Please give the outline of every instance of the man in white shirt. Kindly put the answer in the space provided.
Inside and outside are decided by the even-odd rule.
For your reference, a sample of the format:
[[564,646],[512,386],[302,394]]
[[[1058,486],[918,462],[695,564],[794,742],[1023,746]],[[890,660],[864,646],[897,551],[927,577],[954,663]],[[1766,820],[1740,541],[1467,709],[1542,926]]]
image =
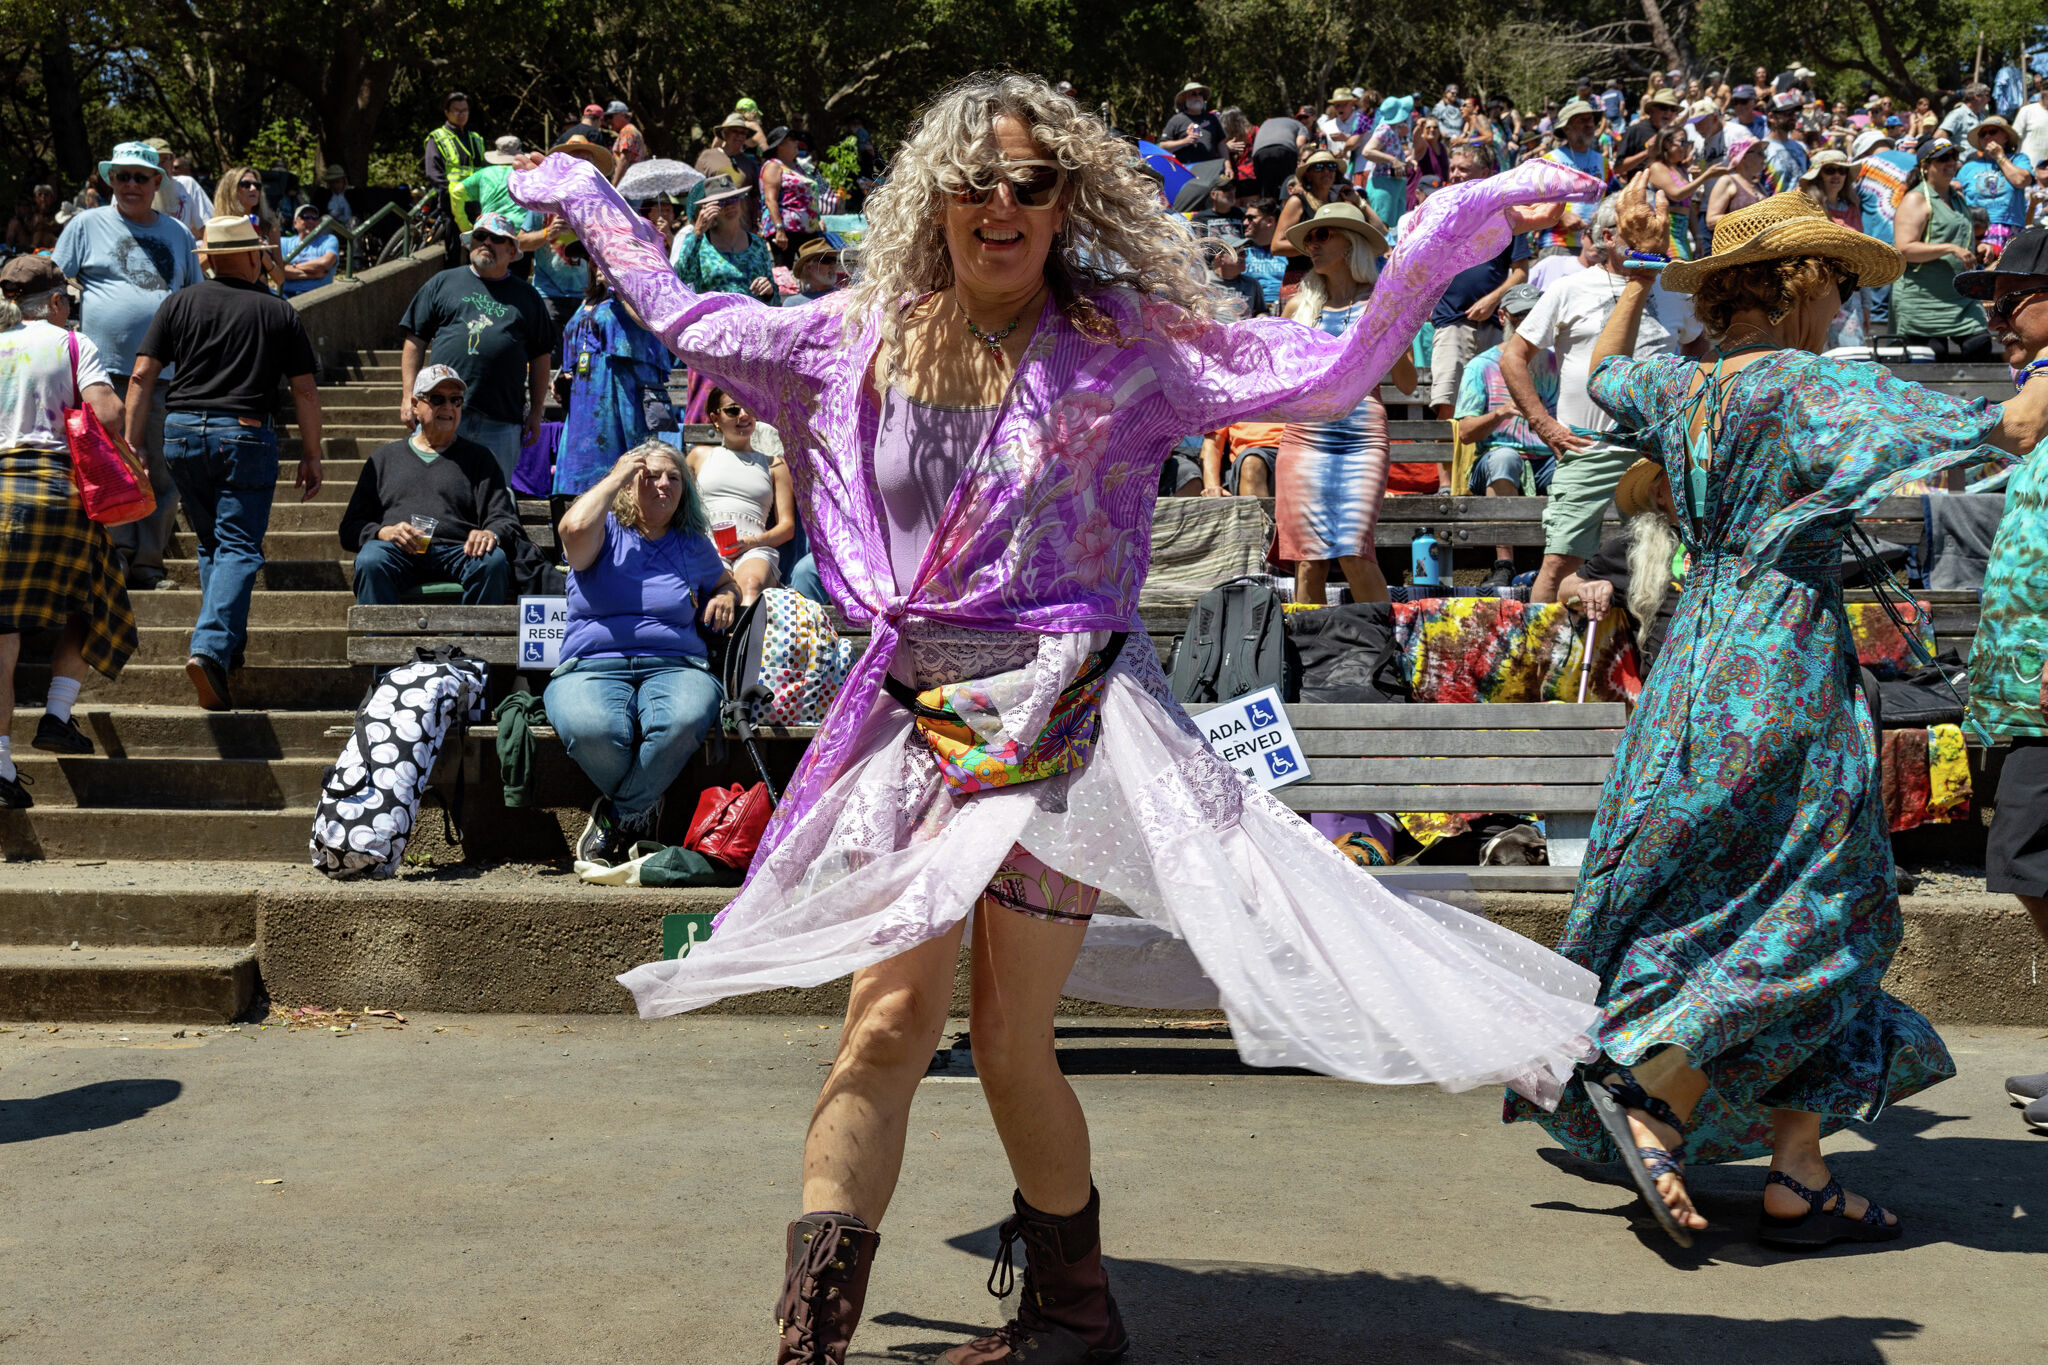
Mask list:
[[[1543,516],[1545,556],[1531,592],[1532,602],[1555,602],[1559,583],[1598,549],[1603,514],[1624,471],[1637,457],[1636,452],[1601,440],[1597,434],[1614,430],[1614,421],[1589,396],[1590,362],[1596,340],[1619,301],[1624,281],[1620,266],[1627,253],[1617,234],[1617,196],[1611,196],[1600,205],[1587,232],[1603,253],[1593,266],[1552,283],[1512,338],[1502,347],[1501,372],[1509,392],[1529,426],[1554,450],[1558,460]],[[1660,318],[1654,305],[1642,320],[1634,353],[1638,357],[1673,353],[1700,330],[1688,313]],[[1553,351],[1560,366],[1555,418],[1542,402],[1530,372],[1531,360],[1541,350]]]
[[2015,116],[2013,126],[2020,143],[2020,149],[2037,169],[2048,165],[2048,87],[2044,87],[2037,95],[2036,99],[2024,105]]
[[212,216],[212,198],[210,192],[192,175],[193,165],[188,157],[172,155],[168,140],[158,137],[146,139],[146,144],[157,150],[160,160],[169,168],[160,183],[154,207],[182,223],[196,240],[201,236],[207,219]]

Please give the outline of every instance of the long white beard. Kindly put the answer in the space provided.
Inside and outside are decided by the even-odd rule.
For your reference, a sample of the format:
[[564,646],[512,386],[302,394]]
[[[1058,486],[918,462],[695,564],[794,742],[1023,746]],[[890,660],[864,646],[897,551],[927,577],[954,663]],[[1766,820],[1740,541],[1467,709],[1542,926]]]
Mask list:
[[1659,513],[1651,512],[1631,517],[1627,527],[1629,542],[1627,561],[1630,577],[1627,608],[1637,622],[1637,642],[1642,643],[1670,591],[1672,561],[1681,544],[1676,532]]

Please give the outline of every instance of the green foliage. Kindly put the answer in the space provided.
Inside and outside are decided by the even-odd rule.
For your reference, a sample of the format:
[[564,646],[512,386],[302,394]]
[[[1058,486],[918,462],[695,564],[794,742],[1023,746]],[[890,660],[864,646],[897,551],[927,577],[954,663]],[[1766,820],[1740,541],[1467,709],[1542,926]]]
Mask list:
[[859,174],[859,164],[855,138],[848,136],[825,151],[818,159],[818,171],[832,187],[844,194],[853,190]]
[[318,153],[318,141],[313,129],[299,117],[280,117],[271,121],[246,146],[241,157],[246,163],[259,169],[267,169],[279,165],[296,175],[304,186],[320,184],[322,166]]

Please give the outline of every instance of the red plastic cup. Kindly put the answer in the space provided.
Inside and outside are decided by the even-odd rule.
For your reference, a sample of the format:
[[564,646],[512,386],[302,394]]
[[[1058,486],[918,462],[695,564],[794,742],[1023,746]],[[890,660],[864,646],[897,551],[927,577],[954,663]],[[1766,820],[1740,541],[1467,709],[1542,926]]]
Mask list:
[[722,556],[731,557],[737,549],[740,538],[736,523],[716,524],[711,529],[715,545]]

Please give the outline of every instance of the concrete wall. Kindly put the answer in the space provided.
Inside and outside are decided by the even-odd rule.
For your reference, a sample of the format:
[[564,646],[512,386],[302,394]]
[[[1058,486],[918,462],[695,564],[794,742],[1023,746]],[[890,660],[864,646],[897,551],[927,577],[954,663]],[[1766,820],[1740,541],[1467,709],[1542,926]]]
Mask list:
[[292,299],[324,370],[343,371],[356,353],[391,347],[397,343],[397,323],[414,294],[439,268],[444,250],[436,244],[405,258],[359,272],[352,280],[343,279]]

